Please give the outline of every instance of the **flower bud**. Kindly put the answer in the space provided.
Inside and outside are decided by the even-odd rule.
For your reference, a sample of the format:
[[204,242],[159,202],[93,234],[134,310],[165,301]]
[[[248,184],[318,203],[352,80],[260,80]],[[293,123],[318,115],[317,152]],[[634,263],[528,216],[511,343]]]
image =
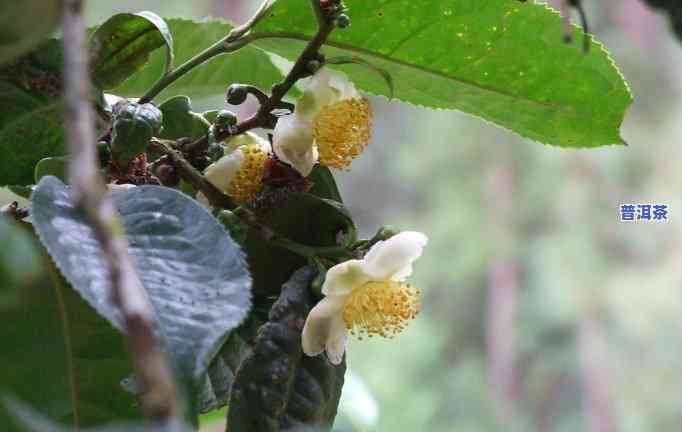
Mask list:
[[343,29],[349,27],[351,23],[349,16],[345,14],[340,14],[335,18],[334,23],[334,25],[339,28]]
[[229,104],[234,105],[239,105],[245,102],[249,92],[248,93],[247,87],[241,84],[232,84],[228,89],[226,99]]

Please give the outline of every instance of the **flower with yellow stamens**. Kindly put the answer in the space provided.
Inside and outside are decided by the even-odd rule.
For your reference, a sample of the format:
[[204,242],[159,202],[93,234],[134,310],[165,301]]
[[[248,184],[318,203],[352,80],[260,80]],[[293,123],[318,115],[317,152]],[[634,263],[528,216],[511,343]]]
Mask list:
[[353,158],[360,155],[370,140],[373,115],[372,108],[368,100],[360,95],[354,86],[344,74],[323,68],[308,81],[306,88],[298,103],[294,114],[279,119],[273,138],[274,150],[280,159],[290,164],[303,175],[307,177],[318,158],[321,164],[340,169],[348,169]]
[[254,134],[248,132],[232,138],[227,145],[225,155],[207,168],[204,174],[206,179],[219,189],[232,197],[236,202],[243,203],[253,201],[262,187],[262,181],[265,170],[265,165],[270,149],[270,145],[268,141]]
[[412,273],[412,263],[421,256],[423,249],[427,242],[427,236],[418,232],[402,232],[387,240],[376,243],[362,260],[350,260],[332,267],[328,272],[321,291],[325,296],[311,311],[305,323],[302,336],[303,351],[311,357],[326,351],[331,364],[338,364],[342,361],[345,350],[348,331],[360,337],[380,336],[389,338],[403,330],[407,323],[417,315],[420,309],[420,291],[409,284],[405,283],[405,279]]

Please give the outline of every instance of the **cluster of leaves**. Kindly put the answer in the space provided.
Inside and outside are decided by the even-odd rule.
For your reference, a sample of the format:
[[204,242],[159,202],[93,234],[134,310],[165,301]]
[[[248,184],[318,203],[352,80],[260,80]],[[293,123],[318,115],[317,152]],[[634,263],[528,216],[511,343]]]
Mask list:
[[[307,266],[306,257],[274,246],[251,230],[238,237],[231,213],[210,214],[193,199],[196,191],[171,173],[155,170],[161,157],[150,143],[153,138],[177,142],[205,139],[220,117],[216,111],[194,113],[191,99],[218,93],[234,82],[266,89],[285,78],[273,62],[274,54],[295,61],[317,31],[315,13],[306,0],[280,0],[269,6],[242,38],[240,48],[193,69],[179,66],[232,31],[231,24],[218,20],[199,22],[161,18],[149,12],[117,14],[91,32],[93,103],[97,110],[102,170],[109,182],[145,185],[114,195],[133,257],[156,314],[157,329],[186,394],[188,423],[195,423],[198,413],[230,403],[228,420],[235,430],[291,430],[301,426],[332,427],[346,366],[334,368],[323,358],[304,358],[300,348],[300,324],[315,301],[309,286],[319,281]],[[98,243],[82,215],[72,207],[64,173],[68,158],[64,141],[61,42],[43,39],[59,20],[59,1],[35,1],[4,15],[10,19],[30,15],[29,8],[49,5],[46,18],[30,36],[12,26],[4,26],[11,35],[0,37],[0,142],[4,152],[0,162],[0,184],[31,197],[31,223],[13,224],[0,218],[0,236],[13,246],[13,255],[0,256],[0,274],[7,282],[0,293],[0,310],[15,319],[5,338],[15,344],[7,361],[20,367],[6,370],[0,388],[36,406],[52,420],[85,427],[140,419],[129,362],[123,343],[121,317],[109,298],[109,281]],[[560,16],[543,5],[507,0],[480,2],[347,0],[353,27],[332,33],[321,50],[330,65],[346,72],[362,91],[434,109],[459,109],[538,141],[566,147],[587,147],[623,143],[618,130],[631,96],[619,72],[602,47],[595,42],[588,56],[561,42]],[[311,247],[336,247],[340,233],[354,233],[353,219],[344,207],[331,172],[318,165],[307,180],[307,190],[276,190],[277,205],[259,214],[263,223],[289,240]],[[155,96],[162,104],[137,99],[181,69],[182,76]],[[200,154],[189,161],[200,171],[210,163],[210,154]],[[7,412],[0,408],[0,422],[8,425]],[[392,88],[386,87],[385,76],[391,76]],[[37,266],[15,265],[18,259]]]

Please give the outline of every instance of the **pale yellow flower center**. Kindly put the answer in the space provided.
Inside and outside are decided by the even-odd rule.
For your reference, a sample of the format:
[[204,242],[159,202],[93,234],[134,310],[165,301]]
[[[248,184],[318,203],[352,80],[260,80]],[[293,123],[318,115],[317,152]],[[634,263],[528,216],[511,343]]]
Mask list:
[[338,102],[324,107],[313,120],[313,135],[317,143],[319,154],[319,161],[323,165],[340,169],[347,169],[354,158],[360,155],[369,142],[371,135],[371,131],[373,116],[372,108],[367,98],[355,98]]
[[241,203],[253,201],[262,187],[262,180],[265,169],[265,163],[268,157],[261,147],[256,144],[249,144],[238,148],[243,152],[244,158],[239,170],[230,184],[226,192],[236,201]]
[[377,335],[388,338],[392,337],[404,329],[407,323],[418,314],[421,306],[420,297],[420,290],[408,284],[394,281],[385,281],[381,282],[369,282],[353,290],[346,300],[343,309],[343,318],[347,328],[351,333],[361,338],[366,335],[370,337]]

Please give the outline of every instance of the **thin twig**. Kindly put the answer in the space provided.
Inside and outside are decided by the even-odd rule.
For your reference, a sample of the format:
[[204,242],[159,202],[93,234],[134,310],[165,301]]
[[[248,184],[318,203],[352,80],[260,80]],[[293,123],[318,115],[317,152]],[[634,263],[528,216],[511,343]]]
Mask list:
[[[216,134],[215,139],[221,141],[232,136],[241,134],[258,127],[267,127],[270,123],[271,111],[280,106],[285,95],[299,80],[312,74],[309,68],[310,61],[319,59],[320,55],[319,51],[335,27],[332,21],[324,19],[319,4],[319,0],[311,0],[312,6],[318,20],[318,30],[314,37],[309,42],[283,81],[273,86],[271,96],[262,104],[254,115],[239,123]],[[187,146],[187,153],[194,155],[204,152],[208,147],[208,137],[205,136]]]
[[150,143],[156,150],[168,156],[171,162],[175,167],[180,177],[203,194],[214,208],[231,210],[256,235],[262,240],[274,246],[286,249],[307,258],[311,258],[315,256],[341,257],[349,257],[348,249],[342,246],[320,247],[312,247],[295,242],[279,234],[269,226],[261,222],[255,213],[246,208],[238,206],[232,199],[207,180],[197,169],[193,167],[169,141],[154,138]]
[[247,32],[265,16],[265,13],[275,0],[265,0],[261,5],[252,18],[245,23],[232,29],[228,35],[203,51],[190,59],[175,69],[167,73],[150,89],[140,98],[139,103],[148,103],[170,85],[196,67],[219,55],[233,52],[238,50],[250,42],[242,38]]
[[98,172],[95,146],[94,115],[90,102],[91,90],[88,72],[85,25],[82,16],[82,0],[64,0],[63,13],[65,93],[66,104],[65,117],[67,133],[72,159],[69,171],[74,204],[85,215],[101,245],[103,256],[107,264],[111,280],[112,297],[122,314],[127,335],[128,346],[132,356],[136,377],[143,390],[142,407],[147,417],[156,421],[174,422],[178,414],[177,392],[171,372],[153,330],[154,316],[150,302],[137,274],[127,250],[127,243],[113,203],[107,194],[105,185]]

